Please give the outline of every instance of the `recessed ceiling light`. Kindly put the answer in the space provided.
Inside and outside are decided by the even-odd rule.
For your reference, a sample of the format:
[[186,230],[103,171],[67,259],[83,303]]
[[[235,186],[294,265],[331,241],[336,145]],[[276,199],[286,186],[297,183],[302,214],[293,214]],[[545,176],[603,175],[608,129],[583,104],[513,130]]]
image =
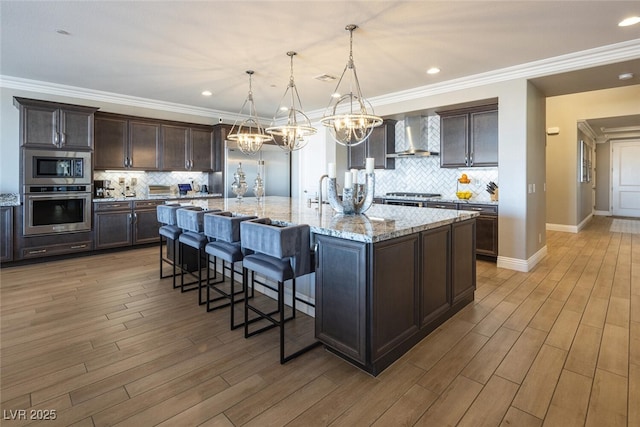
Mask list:
[[620,22],[619,22],[618,26],[622,27],[634,25],[640,23],[640,16],[634,16],[626,18],[625,19]]
[[61,35],[67,35],[65,36],[71,35],[71,33],[63,29],[60,29],[56,30],[56,32],[57,33]]
[[428,75],[429,74],[436,74],[440,72],[440,69],[436,67],[432,67],[427,70]]
[[201,94],[204,96],[212,96],[212,92],[208,90],[204,90]]
[[619,80],[628,80],[633,78],[634,76],[634,74],[629,72],[627,73],[623,73],[618,75]]
[[337,92],[336,92],[332,94],[331,97],[336,98],[340,98],[341,96],[341,94]]

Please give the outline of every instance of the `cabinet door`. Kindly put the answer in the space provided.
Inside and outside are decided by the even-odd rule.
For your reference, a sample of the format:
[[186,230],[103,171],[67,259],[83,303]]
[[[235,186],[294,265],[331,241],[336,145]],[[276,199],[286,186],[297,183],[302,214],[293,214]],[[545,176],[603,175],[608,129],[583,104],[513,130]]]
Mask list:
[[421,233],[421,270],[420,302],[421,328],[426,327],[449,309],[451,298],[450,292],[451,270],[450,245],[451,227],[447,226],[429,230]]
[[366,317],[367,291],[367,245],[364,243],[335,238],[329,236],[317,235],[318,249],[316,253],[317,260],[316,277],[316,297],[315,320],[316,336],[319,340],[343,354],[361,363],[366,363],[366,333],[367,321]]
[[163,159],[162,166],[163,170],[178,171],[189,170],[190,155],[188,155],[189,139],[189,128],[169,125],[162,125],[162,153]]
[[94,169],[122,169],[126,168],[125,159],[127,156],[128,134],[128,121],[125,119],[121,119],[101,117],[95,117],[95,138],[94,161]]
[[476,219],[469,220],[452,224],[452,252],[451,261],[452,267],[451,271],[452,277],[452,305],[471,296],[472,299],[475,288],[476,282],[475,237]]
[[374,128],[367,142],[368,146],[368,150],[367,157],[372,157],[375,159],[374,163],[374,167],[378,169],[395,169],[395,159],[391,158],[387,159],[386,155],[395,152],[395,120],[385,120],[381,126]]
[[58,126],[58,108],[51,106],[36,106],[24,105],[20,108],[23,115],[22,131],[23,135],[22,140],[23,145],[30,146],[37,146],[51,148],[56,148],[59,141]]
[[476,254],[497,257],[498,253],[498,217],[496,216],[480,215],[482,216],[476,217]]
[[469,166],[498,166],[498,110],[488,111],[471,113],[470,118],[471,123],[470,132],[470,143]]
[[208,172],[213,170],[213,131],[209,129],[205,129],[191,128],[191,170],[198,171]]
[[365,159],[367,156],[367,146],[368,142],[366,141],[358,145],[348,147],[348,169],[363,169],[365,166]]
[[220,125],[216,125],[214,131],[214,143],[212,159],[213,163],[213,172],[222,172],[224,168],[224,159],[225,141],[228,133],[231,129],[231,126],[222,124]]
[[94,128],[93,130],[94,117],[93,113],[61,109],[60,112],[60,122],[61,132],[60,136],[62,148],[73,149],[89,149],[93,148]]
[[138,210],[134,211],[133,225],[134,223],[133,232],[133,244],[152,243],[158,241],[160,224],[157,220],[157,214],[155,209],[151,210],[147,209],[148,210]]
[[13,207],[0,207],[0,262],[5,262],[13,260]]
[[458,115],[445,115],[441,116],[441,141],[440,158],[442,167],[467,167],[468,155],[467,151],[468,147],[468,114],[460,114]]
[[160,126],[158,123],[137,121],[129,121],[129,167],[133,169],[144,170],[159,170],[160,132]]
[[131,229],[132,215],[130,210],[126,211],[112,212],[94,212],[94,233],[95,248],[100,249],[132,245],[132,236]]
[[373,247],[373,284],[371,285],[372,303],[371,313],[373,313],[371,332],[372,348],[371,353],[372,361],[375,362],[390,352],[418,331],[420,325],[419,308],[419,237],[418,233],[376,243]]

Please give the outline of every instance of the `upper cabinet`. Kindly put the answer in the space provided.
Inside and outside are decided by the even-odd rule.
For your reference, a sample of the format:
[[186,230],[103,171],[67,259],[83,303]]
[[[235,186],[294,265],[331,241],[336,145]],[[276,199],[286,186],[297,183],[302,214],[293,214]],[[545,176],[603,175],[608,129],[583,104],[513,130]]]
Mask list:
[[199,127],[175,125],[163,125],[162,126],[162,167],[164,170],[185,171],[197,171],[208,172],[213,170],[213,147],[214,143],[212,127]]
[[151,171],[193,171],[210,172],[215,169],[216,157],[214,153],[214,127],[120,115],[107,113],[97,113],[95,120],[95,138],[94,169],[102,170],[107,169],[121,170],[125,169]]
[[438,112],[441,118],[441,151],[440,155],[441,161],[441,167],[485,167],[498,165],[498,108],[496,104],[460,110]]
[[119,170],[126,169],[151,171],[160,169],[159,153],[160,141],[160,124],[156,122],[116,115],[106,114],[97,114],[95,120],[95,140],[94,169],[110,169]]
[[395,169],[395,158],[387,158],[387,154],[392,154],[395,150],[395,127],[396,121],[388,119],[379,126],[373,129],[371,135],[363,143],[348,148],[348,169],[365,169],[365,158],[370,157],[375,158],[374,167],[377,169]]
[[21,145],[37,148],[80,150],[92,150],[94,145],[94,114],[98,109],[96,108],[29,99],[14,97],[14,105],[20,110],[20,137]]

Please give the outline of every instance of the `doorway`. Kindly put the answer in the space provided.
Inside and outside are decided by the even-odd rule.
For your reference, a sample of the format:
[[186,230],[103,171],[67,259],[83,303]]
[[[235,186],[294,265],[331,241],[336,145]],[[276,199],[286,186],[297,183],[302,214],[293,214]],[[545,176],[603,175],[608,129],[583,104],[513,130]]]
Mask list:
[[615,216],[636,217],[640,217],[640,140],[637,141],[611,142],[612,152],[611,158],[612,184],[612,214]]

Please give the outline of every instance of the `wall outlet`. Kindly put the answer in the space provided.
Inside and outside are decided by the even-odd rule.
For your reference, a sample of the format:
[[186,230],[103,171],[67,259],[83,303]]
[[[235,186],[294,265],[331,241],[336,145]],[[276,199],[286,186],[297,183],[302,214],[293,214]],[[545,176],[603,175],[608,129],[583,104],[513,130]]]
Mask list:
[[124,186],[125,184],[125,178],[123,177],[119,177],[118,180],[120,186]]

